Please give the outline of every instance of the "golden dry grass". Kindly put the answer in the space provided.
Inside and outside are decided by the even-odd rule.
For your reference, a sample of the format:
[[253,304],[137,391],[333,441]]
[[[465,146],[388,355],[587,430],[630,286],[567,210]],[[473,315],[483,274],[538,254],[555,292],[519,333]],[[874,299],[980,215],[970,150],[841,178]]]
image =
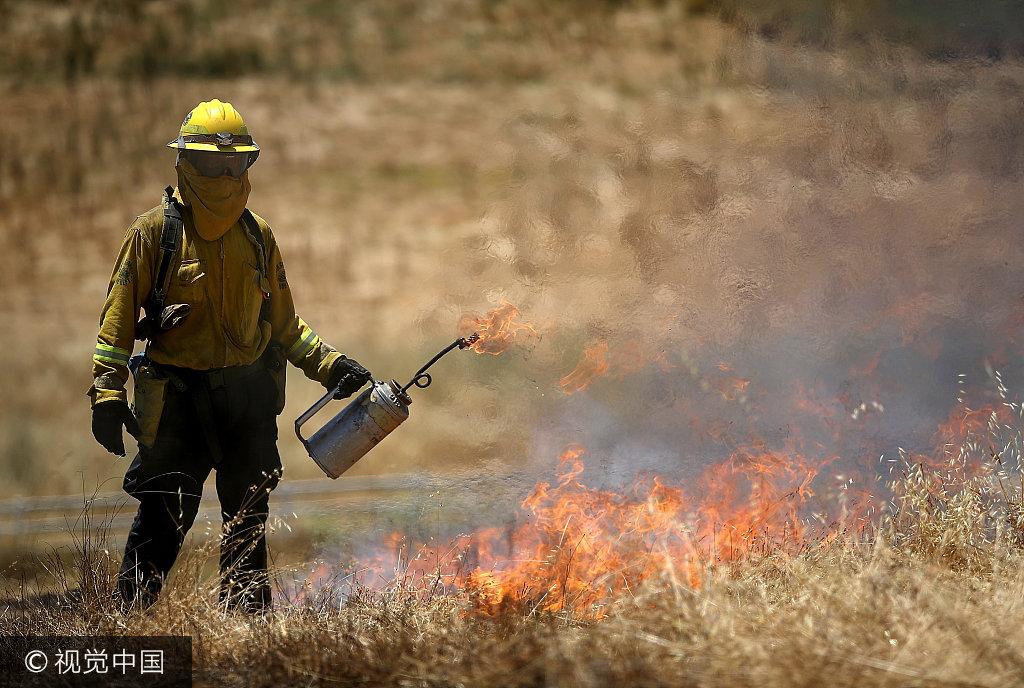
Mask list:
[[[216,538],[186,556],[161,600],[147,611],[122,614],[108,597],[117,558],[104,552],[103,528],[83,527],[73,569],[51,565],[58,582],[50,596],[32,596],[9,589],[0,624],[1,633],[151,635],[192,635],[196,685],[611,686],[1010,686],[1024,682],[1024,636],[1017,622],[1024,576],[1021,474],[995,462],[967,471],[956,456],[945,466],[930,468],[921,463],[904,464],[892,485],[893,508],[866,533],[839,532],[796,556],[767,552],[736,563],[709,564],[698,589],[679,581],[672,568],[603,606],[601,620],[589,620],[588,608],[546,614],[530,604],[508,604],[496,610],[480,608],[471,591],[439,590],[434,580],[405,577],[401,570],[370,588],[342,582],[314,590],[296,589],[278,601],[277,610],[257,619],[226,613],[215,604],[217,580],[203,570]],[[556,581],[535,581],[538,590]]]

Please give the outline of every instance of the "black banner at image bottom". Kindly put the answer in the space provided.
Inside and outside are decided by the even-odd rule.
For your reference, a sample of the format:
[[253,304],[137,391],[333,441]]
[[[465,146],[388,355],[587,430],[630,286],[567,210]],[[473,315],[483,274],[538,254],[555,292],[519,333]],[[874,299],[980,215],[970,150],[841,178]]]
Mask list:
[[0,636],[0,686],[23,687],[47,686],[74,688],[192,688],[192,645],[190,637],[156,636]]

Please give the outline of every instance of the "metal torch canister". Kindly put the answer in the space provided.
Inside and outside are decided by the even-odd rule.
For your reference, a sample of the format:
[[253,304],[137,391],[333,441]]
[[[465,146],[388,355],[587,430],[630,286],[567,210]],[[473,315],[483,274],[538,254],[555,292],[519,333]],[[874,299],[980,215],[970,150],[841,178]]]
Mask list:
[[407,392],[410,387],[426,388],[432,381],[426,369],[454,348],[464,349],[478,340],[474,335],[456,341],[440,352],[418,371],[411,381],[403,387],[395,381],[375,381],[310,437],[305,439],[301,432],[302,426],[321,410],[333,397],[336,390],[330,390],[294,422],[296,435],[316,464],[332,479],[336,479],[353,465],[409,417],[409,406],[412,401]]
[[305,440],[301,434],[301,427],[332,399],[334,392],[330,391],[296,420],[296,433],[310,456],[325,473],[335,480],[409,417],[409,406],[411,399],[393,379],[389,382],[376,381],[310,437]]

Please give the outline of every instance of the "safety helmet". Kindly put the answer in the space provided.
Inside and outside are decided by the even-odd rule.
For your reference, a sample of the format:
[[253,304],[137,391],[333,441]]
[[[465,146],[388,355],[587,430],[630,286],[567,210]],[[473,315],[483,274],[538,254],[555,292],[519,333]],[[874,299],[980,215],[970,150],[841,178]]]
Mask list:
[[252,139],[241,115],[230,103],[214,99],[200,103],[186,115],[181,125],[178,137],[168,143],[167,147],[175,149],[229,153],[236,152],[257,152],[261,149]]

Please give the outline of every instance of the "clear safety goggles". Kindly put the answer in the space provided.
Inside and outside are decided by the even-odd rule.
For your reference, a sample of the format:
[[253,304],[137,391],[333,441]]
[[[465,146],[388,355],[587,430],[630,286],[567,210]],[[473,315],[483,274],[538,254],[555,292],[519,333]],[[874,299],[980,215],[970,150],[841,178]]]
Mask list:
[[232,152],[223,152],[188,150],[180,150],[179,153],[181,157],[189,162],[202,176],[211,177],[230,176],[234,178],[240,177],[257,159],[260,151]]

